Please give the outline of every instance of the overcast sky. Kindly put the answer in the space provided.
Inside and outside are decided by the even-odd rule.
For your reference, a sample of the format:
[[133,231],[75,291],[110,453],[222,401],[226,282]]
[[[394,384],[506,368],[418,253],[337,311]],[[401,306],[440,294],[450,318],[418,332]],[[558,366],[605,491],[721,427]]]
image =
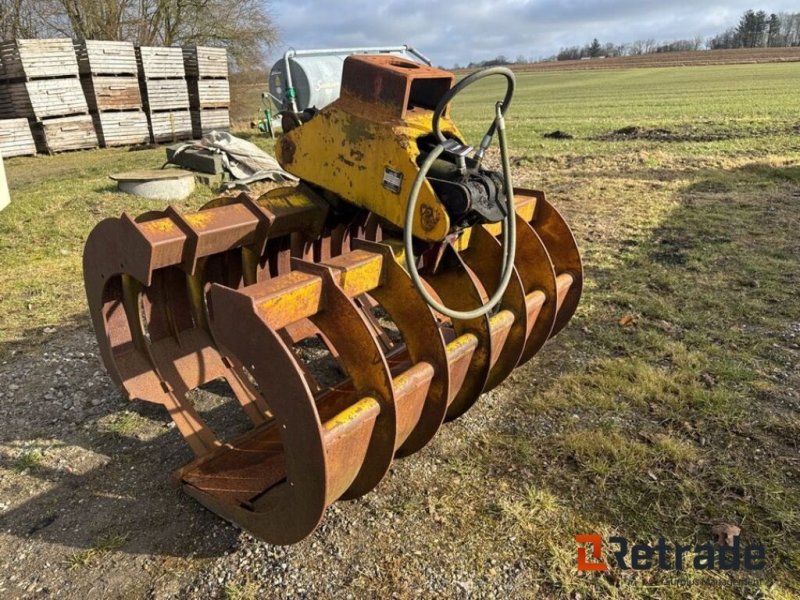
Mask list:
[[410,44],[423,51],[437,64],[448,66],[493,58],[501,54],[513,59],[520,55],[537,58],[553,55],[563,46],[582,45],[596,36],[602,42],[620,43],[652,38],[665,41],[681,38],[707,37],[736,24],[741,13],[750,8],[776,12],[800,10],[799,0],[771,0],[769,5],[754,5],[752,1],[642,0],[444,0],[290,0],[271,0],[271,10],[281,33],[281,53],[286,47],[309,48]]

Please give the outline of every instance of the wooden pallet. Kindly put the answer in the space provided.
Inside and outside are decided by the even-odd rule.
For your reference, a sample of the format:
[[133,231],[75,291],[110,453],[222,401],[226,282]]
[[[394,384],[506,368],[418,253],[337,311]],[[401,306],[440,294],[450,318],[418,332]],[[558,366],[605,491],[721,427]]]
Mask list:
[[91,76],[82,78],[81,82],[84,90],[89,110],[94,112],[128,110],[138,110],[143,106],[138,79],[134,76]]
[[148,113],[148,122],[149,122],[152,141],[157,143],[184,140],[192,138],[192,119],[188,110],[173,110],[175,111],[151,112]]
[[8,84],[8,91],[14,111],[15,117],[25,117],[38,120],[53,117],[88,113],[88,108],[80,80],[76,76],[67,78],[25,81]]
[[5,76],[12,80],[27,80],[62,77],[74,77],[78,75],[78,65],[72,39],[67,38],[61,39],[22,39],[0,43],[0,57],[5,67]]
[[178,47],[151,47],[141,46],[136,48],[136,54],[138,66],[139,79],[184,78],[185,74],[182,49]]
[[97,148],[98,142],[91,116],[87,114],[75,116],[46,119],[33,125],[33,132],[39,151],[50,153],[72,150]]
[[92,118],[101,147],[143,144],[150,142],[150,133],[146,114],[140,110],[133,111],[93,113]]
[[188,89],[191,109],[224,108],[229,108],[230,104],[230,87],[227,79],[190,79],[188,82]]
[[205,110],[191,111],[193,133],[195,138],[199,138],[213,130],[220,131],[228,131],[230,128],[230,118],[228,109],[207,109]]
[[81,75],[122,75],[137,76],[138,68],[136,54],[133,44],[129,42],[107,41],[85,40],[76,44],[76,50],[79,69]]
[[228,78],[228,63],[227,50],[224,48],[220,48],[197,46],[183,48],[183,58],[186,75],[189,78]]
[[10,94],[9,86],[8,82],[0,80],[0,119],[12,119],[16,117]]
[[185,109],[189,109],[190,105],[186,80],[182,79],[153,79],[143,80],[141,83],[145,108],[152,112],[164,110]]
[[28,120],[23,118],[0,120],[0,156],[7,157],[31,155],[36,155],[36,147]]

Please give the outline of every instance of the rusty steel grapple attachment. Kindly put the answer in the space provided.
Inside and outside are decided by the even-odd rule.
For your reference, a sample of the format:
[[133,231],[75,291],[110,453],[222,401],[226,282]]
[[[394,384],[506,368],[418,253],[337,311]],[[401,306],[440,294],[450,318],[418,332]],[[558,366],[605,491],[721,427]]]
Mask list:
[[[313,533],[331,502],[359,497],[377,486],[395,459],[423,449],[445,421],[456,418],[532,356],[569,321],[579,302],[582,284],[581,259],[569,226],[541,192],[511,188],[508,173],[494,173],[481,165],[487,142],[473,156],[447,114],[453,75],[392,56],[358,56],[345,61],[341,98],[316,114],[295,115],[276,152],[283,167],[301,179],[296,187],[276,188],[256,199],[246,194],[214,200],[195,213],[184,214],[172,207],[134,219],[127,215],[99,222],[88,239],[84,255],[84,276],[90,312],[105,366],[127,397],[163,404],[196,457],[175,474],[183,489],[213,511],[271,543],[292,544]],[[191,391],[220,378],[225,380],[253,427],[232,439],[220,440],[205,422],[191,400]],[[335,361],[334,380],[320,375],[308,350],[310,345]],[[410,187],[419,175],[418,192],[406,221]],[[434,130],[441,132],[447,146],[429,161],[437,142]],[[469,317],[451,317],[431,307],[435,304]],[[491,309],[480,310],[494,293],[499,299]],[[498,109],[498,120],[508,107],[510,95]],[[511,273],[503,286],[504,265]]]

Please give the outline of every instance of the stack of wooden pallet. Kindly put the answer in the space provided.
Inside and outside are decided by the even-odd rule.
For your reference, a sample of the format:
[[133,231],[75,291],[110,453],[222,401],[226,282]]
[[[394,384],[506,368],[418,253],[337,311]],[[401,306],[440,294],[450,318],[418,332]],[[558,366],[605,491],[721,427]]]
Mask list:
[[198,138],[212,130],[228,130],[230,126],[229,108],[230,104],[230,90],[228,78],[228,60],[226,48],[194,46],[183,48],[184,64],[188,83],[192,122],[194,136]]
[[1,59],[0,62],[0,157],[10,157],[36,154],[36,149],[28,120],[24,118],[16,118],[9,90],[9,84],[5,75],[5,69]]
[[60,151],[97,147],[97,139],[79,78],[78,67],[72,39],[43,39],[39,40],[16,40],[0,44],[0,53],[9,85],[8,91],[16,118],[29,118],[35,139],[40,150],[49,153]]
[[135,50],[133,44],[128,42],[102,41],[82,41],[76,45],[81,80],[85,95],[100,142],[103,147],[147,143],[150,139],[147,119],[142,109],[142,101],[137,74],[138,70]]
[[139,71],[139,80],[153,142],[165,142],[192,138],[192,129],[189,108],[189,101],[181,48],[173,47],[136,47]]
[[0,119],[11,119],[15,117],[8,86],[9,86],[5,72],[4,65],[0,56]]

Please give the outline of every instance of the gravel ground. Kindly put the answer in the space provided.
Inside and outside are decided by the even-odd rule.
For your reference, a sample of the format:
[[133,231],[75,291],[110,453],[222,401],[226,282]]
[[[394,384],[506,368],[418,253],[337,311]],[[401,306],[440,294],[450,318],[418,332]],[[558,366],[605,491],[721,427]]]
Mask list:
[[[169,475],[192,456],[160,406],[124,400],[101,367],[91,329],[87,326],[76,329],[47,328],[48,342],[38,351],[14,355],[0,365],[0,418],[2,422],[0,488],[0,596],[29,598],[58,596],[63,598],[110,597],[191,598],[416,596],[422,594],[493,597],[535,595],[537,574],[527,567],[521,540],[500,530],[488,530],[479,523],[505,491],[504,474],[481,471],[481,437],[492,422],[513,429],[513,420],[499,419],[509,408],[510,384],[486,395],[466,417],[445,427],[434,442],[417,455],[397,462],[381,486],[363,499],[332,506],[318,531],[302,543],[285,549],[262,543],[207,511],[175,487]],[[242,427],[222,386],[212,386],[195,399],[212,424],[232,432]],[[478,512],[476,526],[465,532],[459,524],[467,505]],[[535,379],[525,374],[514,376],[535,385]]]

